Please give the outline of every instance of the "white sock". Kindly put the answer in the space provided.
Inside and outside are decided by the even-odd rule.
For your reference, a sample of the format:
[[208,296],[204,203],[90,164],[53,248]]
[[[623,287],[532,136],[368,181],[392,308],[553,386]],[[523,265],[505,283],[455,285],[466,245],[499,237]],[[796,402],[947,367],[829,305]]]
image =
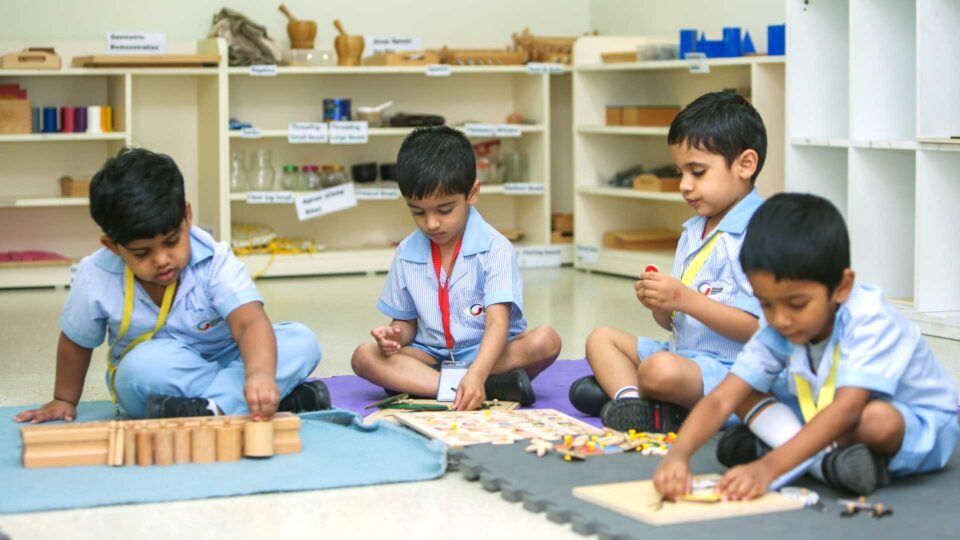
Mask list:
[[801,430],[803,425],[792,410],[785,404],[778,402],[774,402],[751,418],[747,415],[750,430],[761,440],[772,448],[780,447],[793,437]]
[[213,416],[222,415],[222,413],[216,404],[212,399],[210,399],[206,400],[208,401],[207,409],[212,412]]
[[639,399],[640,397],[639,391],[637,386],[624,386],[615,393],[614,399]]

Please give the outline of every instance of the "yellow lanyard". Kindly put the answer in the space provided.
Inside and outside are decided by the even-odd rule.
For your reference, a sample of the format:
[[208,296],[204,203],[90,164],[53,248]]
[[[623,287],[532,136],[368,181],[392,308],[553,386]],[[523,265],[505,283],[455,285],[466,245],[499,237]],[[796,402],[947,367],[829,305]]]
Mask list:
[[111,361],[114,346],[122,339],[129,329],[134,308],[135,286],[134,274],[130,268],[125,264],[124,309],[119,330],[115,339],[109,350],[107,359],[111,398],[114,404],[118,404],[118,400],[114,381],[116,372],[123,357],[136,346],[152,338],[155,333],[164,325],[170,310],[176,288],[176,281],[166,286],[161,304],[159,315],[154,328],[150,331],[141,335],[130,342],[122,351],[115,364]]
[[[692,285],[697,276],[718,243],[720,238],[723,233],[719,230],[700,250],[696,255],[690,265],[684,271],[681,276],[681,282],[688,287]],[[676,312],[671,313],[671,320],[675,319]]]
[[840,358],[840,353],[839,344],[837,344],[834,351],[833,362],[827,380],[819,392],[816,403],[814,403],[811,386],[809,382],[798,374],[794,374],[798,399],[805,422],[809,422],[821,411],[832,403],[835,393],[837,368]]

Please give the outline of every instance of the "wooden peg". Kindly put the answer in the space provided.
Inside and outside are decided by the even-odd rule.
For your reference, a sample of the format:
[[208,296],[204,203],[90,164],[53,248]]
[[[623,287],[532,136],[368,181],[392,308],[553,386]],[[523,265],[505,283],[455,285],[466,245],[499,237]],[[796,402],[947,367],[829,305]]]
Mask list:
[[154,440],[154,450],[155,464],[165,466],[173,464],[173,432],[163,426],[155,433]]
[[216,430],[216,459],[223,462],[236,461],[240,460],[242,456],[243,430],[242,426],[233,424],[226,423]]
[[270,457],[274,455],[274,426],[272,421],[257,421],[249,420],[245,423],[244,430],[244,455],[248,457]]
[[136,433],[136,445],[137,465],[142,466],[149,466],[153,464],[153,436],[149,431],[143,430]]
[[115,454],[116,450],[117,426],[117,422],[112,420],[109,424],[109,431],[107,447],[107,457],[106,464],[113,467],[117,459]]
[[132,466],[136,464],[136,431],[132,427],[125,430],[124,443],[124,451],[123,464],[127,466]]
[[201,426],[192,430],[191,452],[193,463],[213,463],[216,459],[216,436],[214,430],[205,425]]
[[123,466],[125,459],[125,449],[126,433],[127,431],[123,424],[119,424],[119,428],[117,429],[113,444],[113,453],[111,466]]
[[180,464],[183,463],[189,463],[191,460],[191,430],[181,424],[177,428],[173,433],[174,439],[174,463]]

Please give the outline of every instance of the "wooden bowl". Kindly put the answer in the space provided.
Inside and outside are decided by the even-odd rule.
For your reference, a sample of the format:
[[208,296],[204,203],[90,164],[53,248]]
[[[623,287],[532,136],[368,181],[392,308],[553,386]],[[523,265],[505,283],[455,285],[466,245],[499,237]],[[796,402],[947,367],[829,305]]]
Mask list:
[[338,35],[335,39],[335,47],[338,57],[338,65],[345,66],[356,66],[361,64],[361,58],[364,48],[365,42],[363,36],[345,35]]
[[291,43],[291,47],[295,49],[313,49],[317,30],[317,25],[315,21],[299,20],[288,22],[287,29],[288,35]]

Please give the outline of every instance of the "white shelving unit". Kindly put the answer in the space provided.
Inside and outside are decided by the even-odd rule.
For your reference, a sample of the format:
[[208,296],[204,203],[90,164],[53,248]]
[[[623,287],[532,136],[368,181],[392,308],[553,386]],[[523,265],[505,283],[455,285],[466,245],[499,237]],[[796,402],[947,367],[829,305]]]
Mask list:
[[786,187],[792,191],[814,192],[832,200],[846,217],[852,244],[852,265],[861,280],[879,285],[926,333],[960,340],[960,253],[949,244],[949,232],[960,227],[960,214],[955,210],[960,198],[960,185],[955,172],[960,164],[959,141],[950,137],[960,136],[960,110],[957,106],[960,84],[960,6],[955,0],[852,0],[832,2],[787,1],[788,49],[791,55],[787,71],[788,138]]
[[[63,175],[91,175],[125,145],[143,146],[172,155],[179,165],[185,177],[188,198],[194,203],[198,223],[216,219],[218,200],[201,189],[200,178],[219,177],[220,151],[216,126],[226,123],[226,117],[219,114],[221,68],[174,69],[86,69],[69,68],[60,70],[0,70],[0,83],[16,83],[27,90],[32,107],[108,104],[113,108],[113,132],[98,134],[74,133],[0,135],[0,231],[0,251],[43,250],[56,252],[75,261],[98,248],[100,231],[89,215],[87,198],[60,198],[59,178]],[[68,285],[70,278],[70,265],[32,263],[19,265],[0,265],[0,288]],[[199,52],[218,52],[226,59],[225,45],[215,40],[203,40],[192,46]],[[3,45],[0,50],[19,50],[15,47]]]
[[607,182],[617,172],[638,164],[650,168],[672,162],[666,140],[668,128],[605,126],[605,109],[608,104],[686,105],[704,93],[730,88],[750,88],[753,103],[764,119],[768,137],[767,160],[756,185],[765,196],[782,191],[784,170],[784,94],[785,62],[783,57],[726,58],[709,60],[710,72],[706,74],[691,74],[689,62],[681,60],[607,64],[600,64],[601,53],[631,50],[650,42],[644,37],[582,37],[575,45],[573,83],[574,134],[575,236],[577,244],[576,268],[635,277],[648,264],[671,268],[674,251],[627,251],[601,247],[604,232],[612,230],[663,227],[680,230],[683,222],[692,215],[679,194],[647,192],[609,186]]
[[[262,147],[271,150],[275,170],[286,164],[305,165],[342,164],[349,173],[351,164],[363,162],[394,163],[403,138],[413,130],[409,128],[370,127],[367,145],[288,144],[287,127],[290,122],[315,122],[323,119],[322,100],[326,98],[350,98],[354,107],[394,101],[387,114],[399,112],[440,114],[454,127],[463,127],[466,122],[502,124],[510,113],[518,112],[534,124],[522,126],[520,138],[502,138],[501,157],[512,150],[527,154],[530,182],[544,185],[541,194],[517,195],[500,185],[484,185],[477,208],[494,227],[523,231],[518,247],[542,247],[550,245],[550,75],[528,73],[525,66],[491,67],[453,67],[448,77],[428,77],[422,67],[355,67],[279,68],[275,77],[252,76],[247,68],[228,68],[229,116],[249,122],[261,130],[260,138],[246,138],[240,133],[223,130],[230,149],[223,155],[222,167],[228,168],[231,153],[241,151],[249,157]],[[325,247],[319,254],[242,257],[252,272],[268,276],[306,275],[387,270],[394,254],[394,246],[414,229],[409,212],[395,191],[396,198],[359,199],[356,207],[303,222],[299,221],[293,205],[248,205],[244,193],[230,193],[226,219],[218,233],[221,238],[229,238],[229,223],[266,224],[282,236],[308,238]],[[228,190],[229,176],[223,174],[221,189]]]

